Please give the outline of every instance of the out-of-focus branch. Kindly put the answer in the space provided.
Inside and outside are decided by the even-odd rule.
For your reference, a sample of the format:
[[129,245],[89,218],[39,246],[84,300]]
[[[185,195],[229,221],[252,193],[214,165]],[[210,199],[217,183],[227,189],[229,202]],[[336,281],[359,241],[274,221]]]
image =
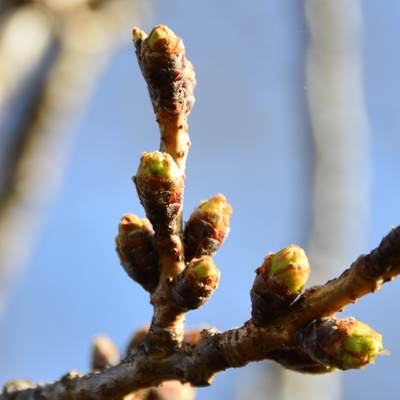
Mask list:
[[[66,2],[42,1],[51,23],[52,34],[58,44],[57,52],[48,69],[48,74],[40,88],[19,128],[19,144],[11,165],[6,187],[0,200],[0,305],[2,305],[6,291],[29,255],[34,235],[41,219],[40,213],[54,192],[60,180],[71,137],[71,123],[81,111],[89,96],[92,88],[113,50],[127,40],[132,21],[141,17],[142,8],[140,1],[114,0],[96,4],[92,2],[83,1],[73,7],[68,7]],[[60,8],[63,3],[66,9]],[[38,12],[35,7],[32,12]],[[30,35],[25,30],[24,35]]]
[[6,14],[12,10],[16,10],[15,9],[28,3],[32,3],[32,0],[3,0],[1,1],[0,2],[0,17],[3,17],[5,13]]
[[13,6],[3,17],[0,35],[0,58],[2,61],[0,65],[0,118],[4,119],[4,113],[10,112],[8,107],[10,102],[17,94],[38,69],[53,38],[53,33],[50,19],[48,14],[43,8],[32,5],[26,5],[22,7]]
[[352,258],[356,249],[361,250],[365,237],[365,228],[368,211],[369,185],[369,127],[363,86],[362,55],[362,7],[359,1],[354,1],[350,4],[345,0],[324,3],[317,0],[306,0],[305,10],[309,28],[310,43],[307,55],[306,76],[306,86],[315,151],[314,211],[309,253],[315,264],[325,266],[318,273],[315,281],[321,281],[340,269],[340,265]]

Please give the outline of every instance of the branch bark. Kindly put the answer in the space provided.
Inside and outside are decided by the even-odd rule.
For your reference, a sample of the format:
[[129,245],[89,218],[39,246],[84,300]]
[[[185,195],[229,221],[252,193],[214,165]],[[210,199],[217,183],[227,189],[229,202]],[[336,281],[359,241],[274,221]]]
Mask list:
[[173,353],[165,357],[152,353],[147,353],[144,346],[140,345],[120,364],[100,372],[84,375],[70,374],[53,383],[26,388],[27,382],[23,380],[25,389],[18,389],[18,383],[8,384],[0,397],[1,400],[121,400],[125,395],[140,389],[157,385],[166,380],[177,380],[190,383],[194,386],[205,386],[210,384],[216,373],[231,367],[240,367],[250,362],[277,357],[278,351],[295,345],[295,334],[313,320],[332,315],[363,296],[380,288],[382,283],[393,280],[400,273],[400,226],[391,231],[382,241],[379,246],[368,254],[360,256],[341,276],[328,282],[322,286],[310,288],[290,307],[285,314],[263,327],[256,327],[250,319],[241,327],[220,333],[210,330],[204,330],[198,343],[194,345],[185,343]]

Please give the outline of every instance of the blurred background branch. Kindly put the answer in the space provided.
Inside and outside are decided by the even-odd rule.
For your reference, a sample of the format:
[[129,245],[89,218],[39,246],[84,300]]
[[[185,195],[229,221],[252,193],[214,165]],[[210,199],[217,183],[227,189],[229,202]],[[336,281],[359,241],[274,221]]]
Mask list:
[[132,22],[142,20],[148,15],[151,3],[138,0],[73,0],[44,0],[40,1],[3,1],[0,6],[1,29],[0,34],[0,129],[1,140],[0,155],[1,164],[0,185],[0,311],[4,304],[7,292],[30,254],[35,235],[41,221],[41,213],[53,196],[61,179],[73,131],[71,126],[83,109],[98,78],[113,52],[129,40]]
[[[350,3],[345,0],[338,0],[334,2],[323,2],[319,0],[305,0],[305,15],[309,36],[306,54],[305,85],[314,149],[313,178],[313,210],[308,253],[313,270],[310,285],[321,284],[342,271],[356,253],[362,252],[365,245],[367,218],[369,211],[369,128],[363,88],[362,47],[362,29],[363,21],[361,5],[358,0]],[[332,374],[321,376],[307,376],[283,369],[276,365],[267,364],[260,370],[254,372],[252,378],[253,383],[251,399],[310,400],[318,399],[337,400],[341,398],[340,374]],[[237,398],[241,398],[245,395],[239,391]]]
[[[306,55],[306,90],[314,149],[314,175],[312,224],[308,254],[315,271],[312,277],[311,285],[322,284],[342,270],[357,252],[362,252],[366,243],[366,227],[369,211],[369,129],[363,88],[362,35],[363,18],[360,1],[337,0],[333,2],[322,2],[318,0],[305,0],[305,13],[309,36],[308,48]],[[340,374],[332,374],[318,377],[301,375],[282,369],[283,400],[296,398],[300,400],[337,400],[341,398]]]

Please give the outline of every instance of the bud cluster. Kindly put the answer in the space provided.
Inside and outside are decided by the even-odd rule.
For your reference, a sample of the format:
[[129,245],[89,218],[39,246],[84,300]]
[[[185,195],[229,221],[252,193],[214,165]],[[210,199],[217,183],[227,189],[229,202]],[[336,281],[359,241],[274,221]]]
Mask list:
[[[151,327],[143,329],[136,334],[128,346],[128,353],[144,342],[146,349],[155,350],[159,354],[169,354],[186,340],[186,347],[198,341],[201,336],[198,331],[183,339],[184,312],[201,307],[212,295],[219,283],[220,272],[211,257],[220,247],[229,233],[232,209],[222,193],[201,202],[191,215],[182,233],[182,208],[185,162],[190,144],[186,120],[194,102],[193,92],[196,83],[192,64],[187,60],[182,40],[164,25],[158,25],[147,35],[137,27],[132,31],[139,64],[147,84],[161,134],[160,150],[143,154],[134,180],[139,198],[150,222],[129,217],[125,223],[121,222],[117,245],[122,264],[130,276],[152,293],[151,300],[155,310]],[[313,322],[295,333],[290,330],[290,341],[283,346],[271,350],[268,357],[290,369],[305,373],[326,373],[336,369],[360,368],[372,362],[382,350],[382,337],[366,325],[351,319],[339,319],[331,318]],[[248,326],[264,327],[286,313],[291,306],[304,305],[303,301],[297,303],[310,274],[310,266],[304,250],[294,244],[274,253],[269,253],[259,268],[251,291],[252,321]],[[379,262],[383,253],[373,255],[375,262]],[[315,315],[307,319],[307,313],[302,323],[307,324]],[[241,364],[234,360],[229,360],[232,365]],[[155,399],[159,395],[150,391]],[[332,315],[327,312],[318,315]],[[158,253],[153,250],[153,242]]]
[[119,226],[119,230],[116,239],[116,247],[120,260],[121,264],[126,272],[131,278],[142,286],[146,290],[150,292],[154,291],[158,283],[159,277],[158,257],[153,247],[153,231],[148,220],[139,218],[133,214],[127,214],[122,217]]
[[308,260],[303,250],[299,246],[293,245],[283,249],[276,253],[267,255],[262,265],[256,271],[256,277],[251,292],[253,322],[257,325],[263,325],[268,323],[286,310],[289,306],[301,292],[308,278],[310,272],[310,268]]

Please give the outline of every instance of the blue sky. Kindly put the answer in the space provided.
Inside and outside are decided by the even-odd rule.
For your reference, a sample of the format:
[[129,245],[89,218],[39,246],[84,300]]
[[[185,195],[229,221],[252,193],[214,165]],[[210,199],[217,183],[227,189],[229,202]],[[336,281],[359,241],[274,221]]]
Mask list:
[[[151,25],[163,22],[184,38],[188,55],[196,67],[198,86],[195,106],[189,121],[192,146],[188,161],[185,216],[201,200],[220,192],[226,195],[234,209],[230,236],[215,258],[222,271],[221,287],[205,307],[188,315],[188,325],[194,327],[205,323],[223,329],[239,325],[250,316],[249,292],[256,268],[266,254],[293,242],[306,247],[311,224],[313,150],[304,86],[304,61],[307,36],[301,1],[255,0],[250,7],[239,1],[209,2],[158,1]],[[61,190],[47,212],[46,219],[31,260],[12,294],[6,313],[0,323],[0,382],[17,377],[28,377],[35,381],[53,379],[70,369],[87,370],[90,342],[97,333],[108,333],[122,348],[135,328],[149,322],[151,310],[146,294],[125,276],[114,250],[114,238],[120,216],[127,211],[143,215],[131,179],[136,170],[140,153],[158,148],[159,136],[145,85],[138,69],[133,49],[130,45],[117,53],[102,77],[77,132]],[[363,2],[365,18],[365,44],[364,63],[366,99],[372,134],[371,158],[372,180],[370,223],[366,228],[368,239],[364,249],[374,248],[389,228],[400,221],[399,197],[400,139],[397,133],[400,127],[398,94],[400,90],[398,46],[400,3],[367,0]],[[382,396],[389,400],[397,399],[400,383],[396,375],[400,361],[397,320],[399,283],[395,281],[376,295],[367,297],[346,311],[346,315],[354,315],[382,332],[391,356],[380,358],[375,365],[364,370],[344,374],[344,399],[361,398],[367,400]],[[231,398],[236,371],[220,374],[213,387],[199,390],[199,399]]]

